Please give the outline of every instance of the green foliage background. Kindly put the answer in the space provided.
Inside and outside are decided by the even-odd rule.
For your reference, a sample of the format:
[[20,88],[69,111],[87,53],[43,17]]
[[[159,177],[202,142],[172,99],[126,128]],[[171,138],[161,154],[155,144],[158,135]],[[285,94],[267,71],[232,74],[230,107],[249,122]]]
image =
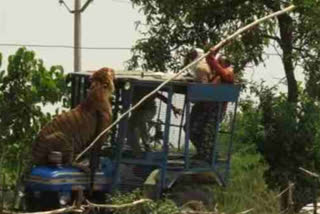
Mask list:
[[[319,173],[320,171],[319,164],[320,156],[319,152],[320,116],[320,109],[319,102],[312,98],[301,86],[299,89],[298,103],[293,103],[287,102],[287,95],[283,93],[279,93],[275,87],[271,88],[266,86],[263,84],[250,86],[250,94],[259,96],[259,102],[254,103],[252,100],[242,100],[240,107],[241,111],[238,115],[235,138],[236,144],[235,150],[240,153],[253,154],[260,153],[264,159],[266,166],[264,176],[268,188],[284,190],[288,187],[289,182],[293,182],[295,186],[293,197],[295,211],[299,210],[305,203],[311,203],[318,193],[319,186],[313,179],[302,172],[299,168],[301,167]],[[282,200],[281,206],[283,209],[288,207],[287,201],[288,195],[284,194]]]
[[[7,68],[0,71],[0,175],[5,175],[6,184],[14,184],[22,172],[30,157],[29,152],[30,146],[41,126],[51,118],[52,115],[43,113],[42,107],[48,104],[54,104],[64,100],[64,104],[68,104],[68,97],[67,93],[68,89],[62,67],[60,66],[53,66],[49,69],[46,68],[42,60],[37,58],[34,52],[23,48],[19,48],[14,55],[9,56]],[[2,65],[2,57],[0,57],[0,65]]]
[[[311,203],[315,193],[315,185],[314,181],[299,170],[300,167],[316,172],[320,172],[319,163],[320,158],[319,153],[319,147],[320,143],[319,139],[320,129],[320,111],[319,104],[304,91],[299,91],[299,99],[298,104],[288,103],[285,95],[274,96],[271,91],[266,90],[261,95],[261,107],[263,110],[263,121],[265,133],[265,138],[263,150],[264,157],[269,165],[269,169],[265,172],[265,177],[271,188],[280,187],[283,189],[288,185],[289,181],[296,184],[294,192],[295,209],[297,210],[307,203]],[[287,207],[287,201],[283,201],[284,207]]]

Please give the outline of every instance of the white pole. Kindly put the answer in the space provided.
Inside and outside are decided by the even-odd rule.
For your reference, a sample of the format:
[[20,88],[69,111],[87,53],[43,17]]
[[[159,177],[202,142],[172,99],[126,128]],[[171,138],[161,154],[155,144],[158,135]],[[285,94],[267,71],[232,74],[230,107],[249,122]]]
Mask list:
[[74,11],[74,72],[80,72],[81,70],[81,0],[75,0]]

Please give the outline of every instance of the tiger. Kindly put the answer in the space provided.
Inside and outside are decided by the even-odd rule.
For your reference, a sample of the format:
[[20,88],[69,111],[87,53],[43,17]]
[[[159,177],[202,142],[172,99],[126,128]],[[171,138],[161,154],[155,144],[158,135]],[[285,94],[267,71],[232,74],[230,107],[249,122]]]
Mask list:
[[[76,165],[74,162],[76,155],[83,151],[94,139],[100,133],[112,123],[112,115],[111,96],[115,88],[114,84],[115,74],[113,69],[104,67],[94,72],[90,77],[91,84],[88,90],[87,96],[84,101],[70,111],[64,112],[58,115],[41,129],[32,145],[31,152],[33,165],[48,165],[48,155],[52,152],[60,152],[62,155],[62,165]],[[95,146],[95,149],[100,149],[108,134],[104,134],[99,140]]]

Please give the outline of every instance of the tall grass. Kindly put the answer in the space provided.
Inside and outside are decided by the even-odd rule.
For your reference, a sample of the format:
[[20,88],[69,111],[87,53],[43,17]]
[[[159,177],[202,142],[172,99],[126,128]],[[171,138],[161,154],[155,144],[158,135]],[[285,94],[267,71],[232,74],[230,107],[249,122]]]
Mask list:
[[214,187],[214,193],[215,203],[212,205],[217,207],[220,212],[233,214],[241,212],[246,210],[253,209],[252,213],[267,214],[280,213],[279,200],[277,194],[279,193],[269,190],[263,178],[263,172],[267,167],[262,158],[259,154],[247,153],[235,153],[232,159],[231,176],[227,187],[224,188],[220,187]]
[[[230,179],[227,187],[210,186],[214,191],[205,191],[209,194],[213,194],[213,202],[207,207],[207,211],[219,211],[216,213],[233,214],[237,214],[246,210],[253,209],[250,213],[269,214],[280,214],[279,198],[277,197],[278,193],[273,191],[269,190],[263,179],[263,173],[267,167],[260,155],[255,153],[241,152],[234,154],[233,159]],[[155,213],[177,213],[178,209],[170,199],[164,199],[145,204],[141,206],[135,207],[129,210],[121,210],[116,213],[132,213],[136,214]],[[143,196],[137,191],[132,193],[121,195],[121,194],[113,197],[112,202],[118,204],[127,203],[131,201],[137,200]],[[207,188],[208,186],[205,187],[197,186],[193,183],[184,187],[186,191],[192,186],[193,190],[203,188]],[[212,196],[208,194],[208,198]]]

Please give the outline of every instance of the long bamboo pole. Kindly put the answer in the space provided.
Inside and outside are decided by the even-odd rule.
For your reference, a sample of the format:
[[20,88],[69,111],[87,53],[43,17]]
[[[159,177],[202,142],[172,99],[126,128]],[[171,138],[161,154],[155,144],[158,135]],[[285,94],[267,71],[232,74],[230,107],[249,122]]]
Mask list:
[[117,210],[134,207],[134,206],[153,201],[150,199],[145,198],[143,199],[139,199],[139,200],[128,203],[116,205],[112,204],[97,204],[90,202],[86,200],[87,205],[81,205],[78,209],[75,205],[63,208],[48,211],[30,212],[17,212],[6,210],[3,211],[3,214],[58,214],[70,212],[81,213],[86,213],[87,209],[94,208],[103,208],[111,210]]
[[76,157],[76,161],[80,159],[89,149],[93,147],[95,143],[99,140],[101,136],[111,129],[122,120],[122,119],[139,106],[146,100],[153,95],[158,92],[161,88],[174,79],[179,76],[188,69],[210,54],[211,51],[217,50],[242,33],[248,30],[264,21],[269,19],[291,11],[297,7],[293,5],[292,5],[288,7],[273,13],[269,15],[259,19],[238,30],[237,31],[220,42],[212,48],[202,56],[188,65],[186,66],[173,76],[165,81],[152,91],[141,99],[141,100],[124,113],[115,121],[108,127],[104,130],[93,140],[91,144]]
[[119,209],[128,208],[141,204],[148,202],[150,202],[153,200],[149,199],[142,199],[135,201],[131,203],[127,203],[118,205],[110,204],[97,204],[90,202],[87,200],[88,206],[90,207],[101,208],[105,208],[113,210],[115,209]]
[[75,210],[75,207],[73,206],[69,206],[71,207],[67,207],[54,210],[48,211],[31,212],[30,213],[26,212],[27,213],[21,212],[17,212],[4,210],[3,213],[4,214],[57,214],[70,212]]

